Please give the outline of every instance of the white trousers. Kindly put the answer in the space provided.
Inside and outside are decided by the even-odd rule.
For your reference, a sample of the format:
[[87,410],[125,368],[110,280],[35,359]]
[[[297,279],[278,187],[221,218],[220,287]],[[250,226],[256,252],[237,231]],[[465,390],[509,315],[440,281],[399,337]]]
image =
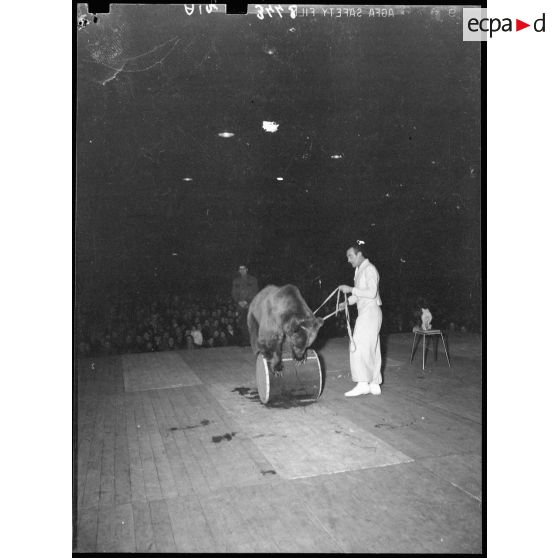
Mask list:
[[350,344],[350,359],[351,377],[354,382],[370,382],[382,384],[381,365],[382,361],[380,347],[379,334],[382,322],[382,314],[381,307],[376,304],[369,304],[361,311],[357,317],[353,334],[354,345]]

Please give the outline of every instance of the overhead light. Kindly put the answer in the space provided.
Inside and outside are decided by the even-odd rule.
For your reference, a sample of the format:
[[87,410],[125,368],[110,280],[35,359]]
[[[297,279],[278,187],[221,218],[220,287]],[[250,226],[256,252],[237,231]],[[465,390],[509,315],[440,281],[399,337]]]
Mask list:
[[222,132],[218,134],[221,137],[225,138],[229,138],[234,136],[234,133],[228,132]]
[[280,125],[275,122],[271,121],[263,121],[262,126],[262,128],[266,131],[271,133],[276,132],[279,126]]
[[340,154],[332,154],[330,157],[330,158],[335,159],[340,159],[344,156]]
[[282,177],[277,177],[276,180],[278,181],[282,181],[285,179]]
[[183,178],[182,179],[182,180],[188,182],[189,182],[194,180],[190,177],[185,177]]

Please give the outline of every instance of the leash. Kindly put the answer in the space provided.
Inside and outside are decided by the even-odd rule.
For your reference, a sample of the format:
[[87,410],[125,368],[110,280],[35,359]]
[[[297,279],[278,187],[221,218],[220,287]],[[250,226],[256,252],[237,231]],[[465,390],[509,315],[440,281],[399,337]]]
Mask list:
[[[339,289],[337,286],[324,301],[314,312],[314,314],[324,306],[328,301],[336,292],[338,293],[337,300],[337,305],[338,307],[339,295]],[[337,307],[336,310],[333,314],[336,313],[338,309]],[[332,314],[331,314],[326,317],[330,317]],[[323,318],[326,319],[328,318]]]
[[[344,294],[344,307],[346,322],[347,329],[350,340],[350,351],[355,353],[356,349],[356,345],[354,341],[350,324],[350,319],[348,305],[349,307],[346,293],[342,293]],[[324,306],[335,293],[337,293],[336,305],[336,309],[332,312],[323,318],[324,321],[330,317],[337,314],[340,310],[339,309],[340,304],[339,303],[341,292],[337,286],[324,301],[314,312],[314,314]]]

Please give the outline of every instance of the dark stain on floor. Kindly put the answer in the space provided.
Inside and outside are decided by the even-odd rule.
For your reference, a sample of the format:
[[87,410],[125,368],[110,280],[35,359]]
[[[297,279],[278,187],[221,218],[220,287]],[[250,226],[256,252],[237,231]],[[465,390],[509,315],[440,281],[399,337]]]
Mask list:
[[210,424],[210,421],[206,419],[203,419],[199,424],[195,425],[187,425],[183,427],[171,427],[167,430],[172,431],[185,430],[197,428],[201,425],[202,426],[206,426]]
[[235,388],[230,391],[235,392],[236,392],[240,395],[241,395],[250,400],[255,401],[259,401],[259,396],[258,391],[253,388],[243,387],[237,387]]
[[266,474],[276,475],[276,471],[274,470],[261,470],[262,475],[268,475]]
[[215,443],[219,443],[224,440],[231,441],[232,439],[236,434],[236,432],[232,432],[230,433],[226,433],[222,435],[212,437],[212,442]]
[[417,420],[413,420],[413,421],[407,423],[401,424],[397,424],[381,423],[375,424],[376,429],[377,428],[381,428],[392,429],[401,428],[413,425],[416,421]]
[[[271,401],[264,405],[269,408],[276,408],[289,409],[295,407],[303,407],[315,402],[315,400],[305,400],[297,399],[296,394],[291,396],[286,395],[276,398],[272,401]],[[242,387],[236,387],[230,391],[235,392],[252,401],[260,402],[259,392],[253,388],[246,387],[240,386]]]
[[316,402],[313,400],[308,401],[288,398],[284,397],[285,398],[279,398],[273,401],[269,402],[265,405],[268,408],[276,408],[289,409],[295,407],[303,407]]

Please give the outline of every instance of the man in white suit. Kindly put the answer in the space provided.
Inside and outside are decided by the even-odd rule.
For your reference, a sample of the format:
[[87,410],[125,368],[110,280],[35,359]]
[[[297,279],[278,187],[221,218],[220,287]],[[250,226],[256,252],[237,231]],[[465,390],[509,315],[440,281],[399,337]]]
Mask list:
[[381,356],[379,336],[382,321],[381,300],[379,292],[379,275],[375,266],[369,261],[364,252],[364,241],[357,241],[357,243],[349,248],[346,253],[348,262],[355,268],[354,287],[340,284],[339,289],[346,294],[351,294],[348,300],[349,305],[357,303],[358,315],[353,334],[353,342],[350,348],[350,360],[351,376],[356,385],[353,389],[344,394],[349,397],[367,394],[380,395],[381,391],[380,385],[382,381],[381,368]]

